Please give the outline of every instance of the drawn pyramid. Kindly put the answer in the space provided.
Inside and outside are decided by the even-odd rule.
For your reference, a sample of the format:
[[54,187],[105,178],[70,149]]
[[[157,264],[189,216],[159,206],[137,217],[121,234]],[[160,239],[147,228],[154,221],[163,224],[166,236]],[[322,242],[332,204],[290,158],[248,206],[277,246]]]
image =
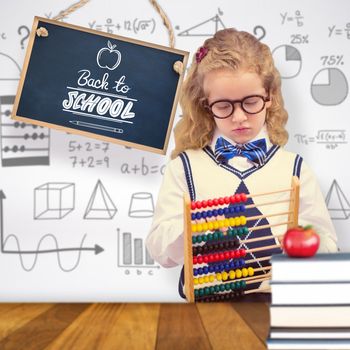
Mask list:
[[96,185],[91,196],[84,215],[84,219],[112,219],[116,213],[117,209],[107,192],[105,188],[99,179]]
[[341,189],[336,180],[334,180],[326,196],[326,204],[332,219],[348,219],[350,215],[350,204],[348,200]]
[[190,28],[187,29],[178,34],[180,36],[213,36],[217,31],[225,28],[225,26],[218,15],[215,15],[215,16]]

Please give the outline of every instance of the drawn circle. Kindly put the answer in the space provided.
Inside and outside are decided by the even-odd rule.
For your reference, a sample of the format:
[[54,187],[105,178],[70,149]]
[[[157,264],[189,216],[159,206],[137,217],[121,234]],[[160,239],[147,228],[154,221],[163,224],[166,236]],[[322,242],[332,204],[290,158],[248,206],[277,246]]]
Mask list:
[[273,50],[272,53],[276,67],[280,71],[281,78],[286,79],[294,78],[300,73],[302,66],[302,58],[300,53],[298,49],[293,46],[289,45],[280,45]]
[[311,86],[311,94],[313,98],[318,104],[331,106],[332,105],[338,105],[344,101],[348,94],[348,83],[346,78],[344,74],[340,69],[336,68],[325,68],[317,72],[312,81]]
[[1,66],[0,80],[19,80],[20,76],[21,69],[17,62],[11,57],[10,56],[3,53],[0,53],[0,68]]

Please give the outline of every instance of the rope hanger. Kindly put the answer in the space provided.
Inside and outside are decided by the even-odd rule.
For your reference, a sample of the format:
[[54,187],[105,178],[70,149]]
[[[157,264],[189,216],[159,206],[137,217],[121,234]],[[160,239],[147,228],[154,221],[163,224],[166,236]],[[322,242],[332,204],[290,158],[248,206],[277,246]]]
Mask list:
[[[149,0],[150,2],[162,19],[163,23],[167,29],[169,36],[169,46],[173,49],[175,46],[175,38],[173,29],[170,21],[168,17],[164,11],[160,6],[156,0]],[[74,12],[78,9],[82,7],[91,0],[79,0],[78,2],[72,5],[66,9],[59,12],[59,14],[52,19],[57,21],[61,20],[65,17]],[[178,74],[182,74],[183,70],[183,66],[182,62],[178,61],[174,63],[173,68]],[[37,29],[36,33],[38,36],[47,37],[48,33],[47,28],[41,27]]]

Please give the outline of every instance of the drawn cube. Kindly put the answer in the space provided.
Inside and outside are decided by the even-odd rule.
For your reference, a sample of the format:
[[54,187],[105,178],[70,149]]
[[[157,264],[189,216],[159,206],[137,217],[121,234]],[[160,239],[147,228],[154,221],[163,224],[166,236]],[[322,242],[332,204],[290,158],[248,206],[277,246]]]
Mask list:
[[34,219],[62,219],[67,215],[74,209],[75,197],[75,185],[72,183],[46,183],[34,189]]

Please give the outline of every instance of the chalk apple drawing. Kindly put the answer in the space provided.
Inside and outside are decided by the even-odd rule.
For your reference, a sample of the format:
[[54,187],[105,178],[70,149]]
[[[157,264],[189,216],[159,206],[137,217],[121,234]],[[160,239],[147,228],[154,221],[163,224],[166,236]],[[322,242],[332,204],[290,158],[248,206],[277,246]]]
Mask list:
[[[108,41],[108,47],[103,47],[105,48],[100,49],[97,55],[97,63],[100,68],[106,68],[110,70],[113,70],[118,67],[121,61],[121,55],[120,51],[115,49],[116,47],[117,46],[110,43],[112,42]],[[107,62],[116,62],[113,64],[114,63],[109,64],[105,64],[99,63],[104,61],[102,57],[108,57],[105,55],[113,55],[111,60],[111,57],[108,58]]]

